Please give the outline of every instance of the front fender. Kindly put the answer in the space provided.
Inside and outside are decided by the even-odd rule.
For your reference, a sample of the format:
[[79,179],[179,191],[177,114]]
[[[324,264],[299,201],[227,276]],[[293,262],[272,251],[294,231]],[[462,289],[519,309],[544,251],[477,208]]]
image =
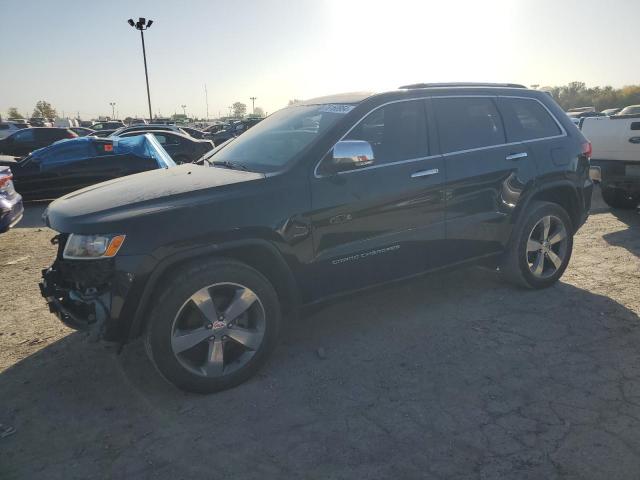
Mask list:
[[270,257],[270,261],[275,262],[282,285],[277,285],[276,289],[282,288],[286,290],[288,296],[294,308],[298,307],[300,296],[295,278],[289,265],[275,245],[267,240],[257,239],[247,239],[218,244],[196,247],[176,252],[158,261],[151,270],[139,295],[139,300],[135,302],[135,309],[132,314],[128,336],[130,340],[137,337],[142,333],[149,308],[149,304],[156,290],[171,271],[189,262],[212,256],[225,256],[226,252],[231,258],[237,258],[232,252],[249,249],[260,249]]

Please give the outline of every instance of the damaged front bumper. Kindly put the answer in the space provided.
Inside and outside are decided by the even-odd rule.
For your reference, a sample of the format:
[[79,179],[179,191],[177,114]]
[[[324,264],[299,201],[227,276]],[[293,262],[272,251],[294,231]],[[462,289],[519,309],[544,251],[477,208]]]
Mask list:
[[[80,282],[73,272],[73,264],[57,261],[51,267],[42,271],[42,280],[39,285],[41,293],[48,305],[49,311],[55,314],[66,325],[77,330],[88,331],[91,338],[96,340],[107,337],[107,327],[110,314],[111,299],[110,282],[109,277],[91,279],[88,283]],[[89,270],[93,270],[95,266],[91,265]]]
[[56,315],[65,325],[77,330],[87,331],[90,339],[124,343],[128,338],[132,319],[137,311],[141,290],[145,284],[141,280],[147,276],[139,274],[145,265],[145,256],[128,256],[117,258],[82,260],[69,260],[62,257],[66,239],[64,235],[59,235],[52,241],[59,244],[58,255],[52,266],[42,271],[42,279],[39,285],[41,293],[48,305],[50,311]]

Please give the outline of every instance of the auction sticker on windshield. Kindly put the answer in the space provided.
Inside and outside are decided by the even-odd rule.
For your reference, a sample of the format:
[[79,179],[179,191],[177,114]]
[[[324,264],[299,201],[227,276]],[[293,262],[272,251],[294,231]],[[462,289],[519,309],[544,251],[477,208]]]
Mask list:
[[325,113],[330,113],[347,114],[356,107],[352,105],[342,104],[327,104],[321,106],[318,110],[318,112]]

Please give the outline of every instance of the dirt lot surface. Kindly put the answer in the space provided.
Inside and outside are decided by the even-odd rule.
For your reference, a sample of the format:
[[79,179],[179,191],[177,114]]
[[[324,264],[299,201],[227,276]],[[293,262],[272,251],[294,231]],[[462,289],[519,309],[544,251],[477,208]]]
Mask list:
[[155,373],[138,342],[127,347],[119,356],[62,326],[47,310],[36,287],[41,268],[49,264],[55,249],[48,243],[53,232],[38,227],[38,208],[31,207],[22,226],[0,237],[0,423],[15,427],[15,434],[0,439],[0,479],[148,478],[319,479],[494,478],[517,479],[640,479],[640,216],[637,212],[612,213],[597,202],[592,216],[576,237],[573,261],[560,283],[545,291],[523,291],[503,284],[491,273],[476,269],[441,274],[372,291],[337,302],[291,326],[268,366],[255,378],[233,390],[210,396],[186,395],[167,384]]

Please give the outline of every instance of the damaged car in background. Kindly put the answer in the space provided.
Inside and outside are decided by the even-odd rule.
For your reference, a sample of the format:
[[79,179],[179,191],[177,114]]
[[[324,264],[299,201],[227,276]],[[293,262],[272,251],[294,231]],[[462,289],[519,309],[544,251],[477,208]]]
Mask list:
[[27,200],[36,200],[56,198],[87,186],[123,176],[176,165],[154,136],[149,134],[130,138],[103,139],[89,136],[60,141],[49,146],[35,151],[23,159],[0,159],[0,166],[9,166],[12,171],[16,190]]

